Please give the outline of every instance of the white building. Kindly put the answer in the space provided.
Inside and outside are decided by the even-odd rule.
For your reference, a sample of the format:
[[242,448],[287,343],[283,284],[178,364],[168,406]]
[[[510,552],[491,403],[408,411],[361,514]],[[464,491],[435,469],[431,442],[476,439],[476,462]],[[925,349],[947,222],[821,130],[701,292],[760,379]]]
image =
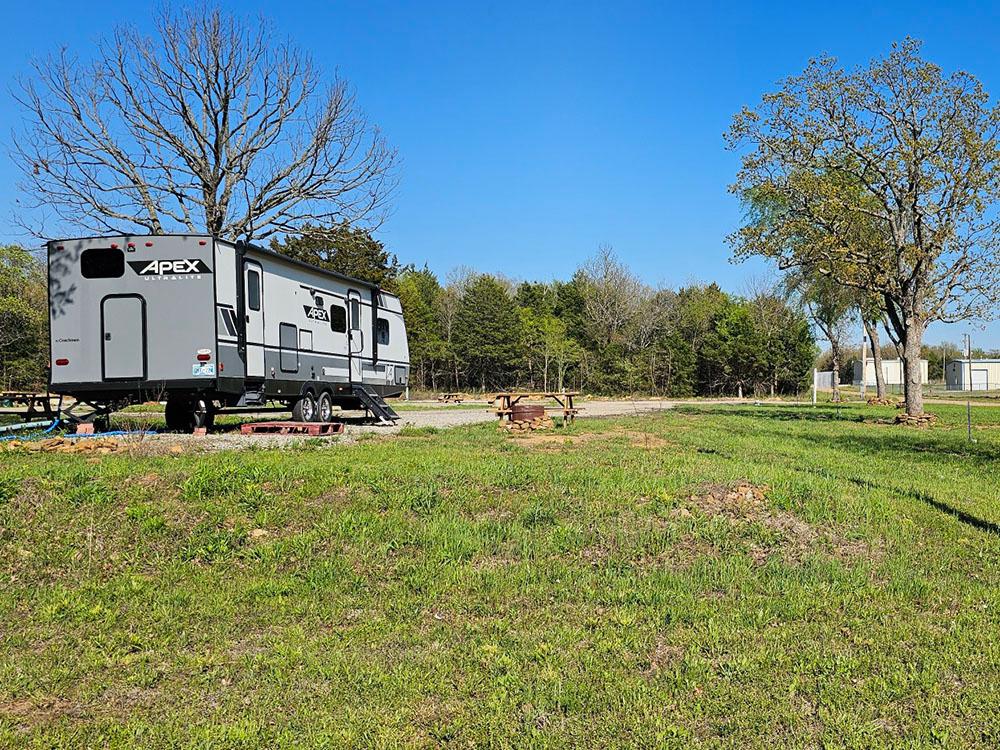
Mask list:
[[970,390],[979,391],[1000,389],[1000,359],[964,359],[947,362],[945,373],[946,385],[948,390]]
[[[901,386],[904,381],[904,371],[902,359],[882,359],[882,367],[884,382],[889,386]],[[865,362],[865,378],[864,383],[866,387],[875,387],[876,383],[874,358],[867,358]],[[854,361],[854,371],[853,384],[859,387],[862,383],[861,361]],[[928,361],[922,358],[920,365],[921,383],[925,385],[928,381]]]

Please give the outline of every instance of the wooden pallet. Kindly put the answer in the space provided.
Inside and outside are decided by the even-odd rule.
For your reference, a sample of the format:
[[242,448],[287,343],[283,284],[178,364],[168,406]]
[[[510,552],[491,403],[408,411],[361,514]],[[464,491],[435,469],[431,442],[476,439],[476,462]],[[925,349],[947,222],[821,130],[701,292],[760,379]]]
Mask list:
[[312,436],[323,436],[344,433],[344,424],[340,422],[321,423],[317,422],[277,421],[269,421],[267,422],[252,422],[241,425],[241,434],[304,434]]

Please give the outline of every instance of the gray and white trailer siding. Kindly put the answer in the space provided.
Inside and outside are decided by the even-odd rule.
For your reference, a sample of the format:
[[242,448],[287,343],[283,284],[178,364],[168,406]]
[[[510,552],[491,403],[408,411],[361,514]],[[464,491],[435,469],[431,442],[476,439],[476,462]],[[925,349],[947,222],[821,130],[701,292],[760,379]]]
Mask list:
[[273,400],[289,405],[296,420],[330,420],[333,408],[366,409],[384,422],[396,417],[382,398],[401,395],[409,378],[409,353],[400,299],[370,283],[331,272],[249,244],[191,235],[122,236],[58,240],[48,243],[51,366],[50,392],[72,396],[105,411],[149,399],[166,400],[168,428],[183,429],[210,425],[216,406],[250,408]]

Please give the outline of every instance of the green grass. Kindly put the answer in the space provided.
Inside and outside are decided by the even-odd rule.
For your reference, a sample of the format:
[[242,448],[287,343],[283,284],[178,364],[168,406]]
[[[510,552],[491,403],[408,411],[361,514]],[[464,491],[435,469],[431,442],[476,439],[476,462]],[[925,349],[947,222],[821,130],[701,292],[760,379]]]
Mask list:
[[[963,407],[933,405],[943,424],[927,432],[876,423],[894,416],[892,409],[776,406],[687,407],[642,418],[591,420],[533,439],[512,438],[487,425],[440,431],[409,428],[400,437],[341,446],[135,458],[3,454],[0,484],[0,747],[192,748],[415,746],[571,747],[996,746],[1000,741],[1000,409],[976,409],[976,444],[965,442]],[[725,489],[741,481],[763,489],[762,502],[725,502]]]

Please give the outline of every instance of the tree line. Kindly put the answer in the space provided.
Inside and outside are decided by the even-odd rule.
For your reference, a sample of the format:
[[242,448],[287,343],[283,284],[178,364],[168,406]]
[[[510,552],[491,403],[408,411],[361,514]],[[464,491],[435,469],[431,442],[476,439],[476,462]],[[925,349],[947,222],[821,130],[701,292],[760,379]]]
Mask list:
[[674,396],[738,394],[770,395],[795,392],[803,387],[817,351],[810,324],[797,301],[779,288],[761,289],[745,297],[730,296],[715,284],[691,285],[676,290],[648,287],[606,247],[567,280],[515,282],[505,278],[462,269],[442,282],[430,269],[404,269],[395,284],[402,301],[409,338],[413,385],[432,390],[493,390],[518,387],[543,390],[573,389],[606,394],[641,393]]

